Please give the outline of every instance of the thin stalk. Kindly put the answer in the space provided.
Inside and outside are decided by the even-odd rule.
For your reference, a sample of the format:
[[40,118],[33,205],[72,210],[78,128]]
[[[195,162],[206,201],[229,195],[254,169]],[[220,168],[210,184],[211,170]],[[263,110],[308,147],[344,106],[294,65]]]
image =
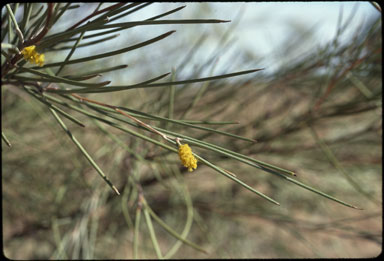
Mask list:
[[31,16],[33,3],[24,3],[24,12],[22,21],[20,25],[20,30],[23,32],[25,32],[28,27]]
[[146,222],[150,235],[152,241],[156,254],[159,259],[163,259],[163,258],[160,247],[158,243],[157,239],[153,226],[152,221],[145,203],[144,205],[144,214]]
[[58,12],[58,14],[54,16],[53,23],[54,24],[56,23],[67,10],[71,8],[70,7],[71,3],[67,3],[64,7],[60,8],[61,9],[59,14]]
[[[106,52],[102,54],[86,57],[72,60],[67,62],[66,64],[72,64],[86,62],[94,60],[98,60],[102,58],[106,58],[109,57],[123,53],[137,49],[156,42],[165,38],[174,33],[176,31],[170,31],[168,32],[163,34],[149,40],[142,42],[138,44],[134,45],[114,51],[110,52]],[[61,66],[64,62],[56,62],[58,63],[45,64],[44,66],[40,67],[32,67],[35,68],[44,68],[57,66]],[[51,42],[56,42],[59,40],[57,39],[53,39],[55,40],[51,40]]]
[[31,96],[35,98],[42,103],[46,105],[50,108],[58,112],[68,119],[72,121],[78,125],[82,127],[86,127],[85,126],[82,122],[71,115],[67,113],[61,109],[45,100],[44,97],[40,97],[31,91],[24,87],[24,88]]
[[135,224],[134,230],[133,247],[133,257],[134,259],[138,259],[139,258],[138,256],[139,238],[139,232],[141,217],[141,212],[142,208],[140,204],[136,209]]
[[49,108],[50,112],[52,113],[54,117],[66,133],[67,133],[70,138],[79,149],[86,158],[104,180],[112,189],[117,195],[120,195],[120,193],[117,189],[99,167],[84,148],[83,147],[76,138],[69,130],[62,120],[61,119],[56,113],[53,109]]
[[111,67],[103,68],[92,71],[91,71],[84,73],[73,75],[66,75],[62,76],[63,78],[74,79],[78,78],[79,77],[84,77],[89,75],[93,75],[95,74],[100,75],[100,74],[109,72],[124,69],[125,69],[129,66],[124,64],[125,65],[120,65]]
[[66,31],[70,31],[76,28],[81,24],[93,17],[97,15],[108,11],[117,9],[125,4],[126,3],[119,3],[108,7],[101,10],[97,10],[100,8],[101,4],[101,2],[97,7],[93,13],[86,17],[81,20],[66,30]]
[[[8,24],[7,30],[8,28],[8,43],[12,44],[11,43],[13,42],[14,34],[12,30],[11,20],[12,22],[12,20],[10,12],[8,12],[8,16],[7,17],[8,22],[7,26]],[[8,10],[8,7],[7,8]]]
[[[187,108],[180,117],[182,119],[184,119],[193,107],[195,106],[202,96],[207,88],[209,84],[209,82],[205,82],[202,87],[200,87],[196,95],[195,95],[193,100]],[[213,72],[217,64],[217,63],[213,66],[212,66],[211,70],[209,74],[209,75],[213,75]]]
[[145,158],[138,153],[136,153],[136,150],[132,149],[126,145],[126,143],[120,139],[115,135],[104,128],[97,120],[93,119],[97,127],[99,127],[102,132],[103,132],[115,142],[120,146],[126,150],[128,152],[134,156],[135,156],[136,159],[143,162],[146,161]]
[[59,68],[55,75],[58,76],[64,67],[72,56],[79,44],[83,37],[85,32],[82,32],[73,46],[71,50],[68,54],[63,63]]
[[136,21],[121,23],[109,24],[105,24],[100,27],[101,28],[89,29],[92,30],[106,29],[113,28],[130,28],[135,26],[148,25],[154,25],[175,24],[196,24],[217,23],[224,23],[231,22],[227,20],[209,19],[179,19],[177,20],[150,20]]
[[82,101],[86,101],[92,103],[93,103],[104,106],[110,108],[114,109],[117,112],[129,118],[137,123],[142,126],[159,135],[166,140],[169,140],[169,137],[164,134],[163,133],[158,131],[149,125],[128,114],[122,111],[115,106],[110,105],[85,98],[75,94],[73,94],[71,95],[81,100]]
[[27,39],[31,38],[37,31],[40,27],[43,21],[45,16],[46,16],[46,13],[42,15],[41,14],[42,11],[44,7],[44,5],[41,5],[39,9],[31,16],[31,20],[32,20],[38,16],[40,15],[40,17],[30,26],[25,34],[26,38]]
[[194,155],[198,160],[202,162],[208,166],[212,168],[221,174],[232,180],[251,191],[256,194],[272,203],[273,203],[280,206],[280,204],[276,201],[260,192],[256,190],[234,176],[228,173],[221,168],[218,167],[210,162],[199,156],[195,154]]
[[[110,36],[100,39],[93,41],[88,42],[81,44],[78,45],[77,48],[86,47],[97,44],[99,44],[106,41],[111,40],[119,36],[119,34],[115,34],[115,35]],[[51,48],[51,49],[46,51],[45,53],[50,52],[54,52],[64,50],[71,49],[74,47],[72,46],[64,46],[56,48]],[[78,39],[78,38],[76,39],[68,39],[67,42],[75,40],[76,42]],[[63,41],[61,42],[65,42],[67,41]],[[83,38],[84,40],[84,37]]]
[[[192,226],[193,221],[193,217],[194,211],[192,202],[191,197],[187,188],[184,183],[182,186],[183,189],[182,194],[183,198],[184,197],[186,205],[187,211],[187,217],[186,221],[185,226],[180,236],[181,238],[186,239],[187,236]],[[164,258],[167,259],[171,258],[178,250],[182,245],[183,241],[179,239],[173,246],[165,255]],[[178,174],[180,175],[180,171]]]
[[332,151],[326,143],[322,140],[320,138],[313,127],[312,126],[308,126],[316,142],[320,147],[322,151],[330,162],[347,180],[350,185],[357,191],[371,201],[377,204],[380,204],[372,195],[365,191],[363,189],[359,184],[359,183],[352,178],[342,166]]
[[26,80],[28,79],[43,82],[54,82],[63,83],[76,86],[88,87],[97,88],[110,83],[110,81],[108,81],[97,83],[85,83],[77,81],[75,81],[61,77],[55,76],[40,72],[37,70],[32,69],[23,67],[20,67],[16,66],[18,67],[20,71],[28,72],[37,75],[44,77],[42,78],[34,79],[30,77],[20,76],[18,75],[12,76],[16,79],[22,79]]
[[[253,73],[264,69],[251,69],[253,70],[240,71],[240,72],[225,74],[217,76],[200,78],[181,81],[167,82],[160,83],[144,84],[139,84],[123,86],[109,86],[104,88],[100,88],[96,90],[90,90],[85,88],[76,90],[73,90],[73,93],[86,93],[91,91],[96,93],[107,92],[112,92],[126,90],[139,88],[160,87],[168,86],[172,84],[175,85],[181,85],[201,82],[217,80],[232,77]],[[67,93],[72,91],[70,90],[57,90],[51,92],[63,93]],[[43,67],[57,66],[61,63],[56,63],[54,64],[44,65]]]
[[277,173],[272,173],[284,179],[301,187],[315,193],[320,195],[331,200],[339,203],[345,206],[356,209],[362,210],[362,209],[345,202],[338,199],[325,193],[318,190],[300,182],[287,176],[281,174],[276,172]]
[[9,15],[14,25],[15,29],[16,32],[20,40],[20,44],[21,46],[24,42],[24,38],[23,34],[20,29],[17,22],[15,17],[10,6],[8,5],[10,4],[6,4],[6,7]]
[[[175,91],[175,87],[174,85],[170,85],[169,90],[169,100],[168,113],[168,117],[169,119],[173,119],[174,109],[174,105]],[[176,70],[172,69],[172,77],[171,81],[174,81],[175,79],[175,71]],[[168,121],[166,127],[168,130],[169,124],[169,122]]]
[[148,3],[143,3],[142,5],[135,8],[124,13],[122,13],[119,15],[109,19],[109,22],[111,22],[115,20],[119,19],[123,17],[127,17],[128,15],[138,11],[139,10],[152,4],[154,4],[150,2]]
[[121,207],[124,218],[127,224],[128,228],[129,229],[133,227],[134,227],[134,225],[131,217],[130,216],[128,208],[128,201],[129,203],[128,197],[130,193],[131,192],[127,189],[125,189],[123,193],[123,195],[121,201]]
[[367,86],[350,72],[349,71],[346,75],[346,76],[367,99],[371,98],[373,95],[372,93]]
[[8,147],[12,147],[11,144],[7,138],[3,131],[2,132],[2,140],[6,143]]
[[208,254],[208,252],[199,246],[194,243],[189,241],[185,239],[181,236],[169,226],[159,217],[157,216],[153,210],[149,207],[147,203],[145,203],[146,205],[146,207],[149,213],[155,221],[169,233],[173,236],[181,241],[187,245],[195,249],[204,253]]

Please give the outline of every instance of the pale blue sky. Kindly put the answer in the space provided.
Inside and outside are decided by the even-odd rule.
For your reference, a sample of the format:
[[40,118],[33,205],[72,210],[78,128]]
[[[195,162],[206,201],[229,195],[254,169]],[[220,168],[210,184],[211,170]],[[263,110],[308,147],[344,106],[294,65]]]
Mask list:
[[[380,13],[368,2],[246,2],[176,3],[172,3],[155,3],[129,18],[133,20],[144,17],[150,17],[183,5],[188,5],[184,9],[166,18],[167,19],[214,18],[233,21],[229,23],[216,25],[194,25],[150,27],[144,33],[141,27],[136,28],[136,32],[141,32],[142,37],[148,33],[148,38],[168,30],[176,29],[177,33],[169,39],[163,41],[181,41],[189,38],[191,34],[196,36],[184,46],[188,50],[203,32],[208,32],[211,39],[205,42],[203,50],[210,54],[212,49],[217,46],[218,36],[214,27],[219,28],[223,31],[238,18],[241,18],[238,25],[231,35],[236,40],[232,52],[240,52],[247,49],[259,56],[269,58],[264,60],[262,67],[267,67],[275,70],[282,61],[282,56],[290,60],[289,56],[279,53],[279,46],[286,41],[290,41],[289,37],[294,36],[294,25],[307,29],[316,26],[313,40],[305,49],[309,49],[314,45],[323,45],[332,40],[336,33],[338,20],[342,8],[342,22],[346,21],[356,6],[357,8],[356,14],[349,27],[349,32],[353,32],[362,22],[366,22],[370,16],[376,16]],[[217,68],[226,64],[231,59],[231,52],[221,57]],[[205,56],[204,52],[198,56],[190,63],[198,65]],[[297,53],[307,51],[298,47]],[[239,12],[244,14],[238,17]],[[173,65],[177,65],[177,61]]]

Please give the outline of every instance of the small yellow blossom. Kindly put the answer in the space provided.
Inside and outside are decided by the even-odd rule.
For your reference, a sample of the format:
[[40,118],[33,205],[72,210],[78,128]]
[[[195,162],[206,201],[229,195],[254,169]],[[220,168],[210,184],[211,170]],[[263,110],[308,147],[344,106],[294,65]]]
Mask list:
[[179,151],[178,151],[180,159],[185,167],[187,167],[190,172],[197,168],[197,159],[193,156],[192,151],[188,144],[184,144],[179,146]]
[[26,47],[20,52],[24,55],[24,59],[28,60],[31,57],[33,57],[33,53],[35,53],[35,45],[33,45],[31,46]]
[[23,54],[25,60],[29,61],[30,63],[34,63],[40,65],[38,66],[43,66],[45,59],[45,58],[44,54],[40,54],[37,52],[36,51],[36,46],[34,45],[30,45],[32,46],[25,47],[21,52],[21,54]]
[[40,54],[39,56],[35,57],[35,63],[39,65],[40,67],[43,66],[45,59],[45,58],[44,54]]

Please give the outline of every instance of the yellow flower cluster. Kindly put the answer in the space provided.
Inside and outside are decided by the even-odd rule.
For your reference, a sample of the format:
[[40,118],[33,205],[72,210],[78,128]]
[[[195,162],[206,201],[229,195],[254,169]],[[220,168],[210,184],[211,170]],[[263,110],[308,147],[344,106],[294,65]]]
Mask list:
[[193,156],[192,151],[188,144],[184,144],[179,146],[179,151],[178,151],[180,159],[185,167],[187,167],[190,172],[197,168],[197,159]]
[[35,44],[30,46],[26,47],[20,52],[23,54],[25,60],[29,61],[30,63],[34,63],[40,65],[38,66],[43,66],[45,59],[44,54],[40,54],[35,50],[36,48]]

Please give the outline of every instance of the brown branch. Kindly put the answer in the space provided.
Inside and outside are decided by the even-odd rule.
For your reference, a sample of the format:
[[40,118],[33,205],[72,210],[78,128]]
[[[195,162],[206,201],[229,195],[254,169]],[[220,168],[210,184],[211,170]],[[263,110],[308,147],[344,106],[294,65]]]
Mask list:
[[332,90],[340,79],[344,78],[346,74],[354,68],[362,63],[365,59],[374,54],[381,52],[381,48],[378,48],[377,50],[372,53],[370,53],[361,58],[356,60],[338,76],[335,76],[331,81],[322,97],[317,101],[314,107],[314,111],[317,111],[321,105],[329,95]]

